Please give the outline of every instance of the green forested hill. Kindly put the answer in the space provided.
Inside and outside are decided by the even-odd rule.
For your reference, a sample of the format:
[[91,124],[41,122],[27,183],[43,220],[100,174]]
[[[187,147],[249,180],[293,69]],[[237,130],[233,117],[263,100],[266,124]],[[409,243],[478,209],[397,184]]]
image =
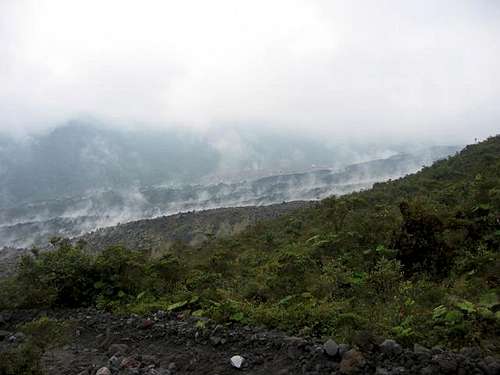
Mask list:
[[87,255],[83,249],[60,241],[58,251],[22,259],[17,277],[5,282],[1,296],[4,307],[28,307],[36,305],[69,306],[92,304],[118,311],[130,310],[140,312],[155,309],[188,310],[195,315],[208,316],[219,320],[269,325],[304,335],[330,335],[342,340],[355,340],[356,332],[365,331],[392,337],[406,345],[415,342],[452,347],[478,344],[484,351],[499,353],[500,314],[499,310],[500,248],[500,135],[470,146],[457,155],[436,163],[416,174],[398,180],[377,184],[370,190],[321,201],[316,205],[270,221],[263,221],[233,238],[212,241],[200,248],[176,247],[159,258],[151,259],[141,252],[113,247],[96,256]]

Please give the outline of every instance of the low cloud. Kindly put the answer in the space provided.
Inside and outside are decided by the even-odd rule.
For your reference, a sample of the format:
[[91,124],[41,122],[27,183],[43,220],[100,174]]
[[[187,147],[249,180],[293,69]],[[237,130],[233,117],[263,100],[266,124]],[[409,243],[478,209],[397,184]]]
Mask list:
[[500,61],[500,2],[485,0],[424,0],[416,2],[393,0],[314,0],[237,1],[229,0],[146,1],[122,0],[71,2],[63,0],[4,0],[0,5],[0,130],[22,132],[37,130],[86,114],[120,126],[187,126],[202,130],[222,124],[236,124],[247,127],[266,126],[282,131],[298,130],[323,136],[348,137],[418,137],[457,142],[468,141],[498,132],[500,77],[497,72]]

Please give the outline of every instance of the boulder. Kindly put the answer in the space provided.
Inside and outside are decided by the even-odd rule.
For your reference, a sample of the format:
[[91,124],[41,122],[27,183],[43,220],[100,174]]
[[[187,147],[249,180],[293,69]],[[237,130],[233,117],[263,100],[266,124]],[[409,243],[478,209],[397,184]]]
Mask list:
[[381,350],[386,354],[391,355],[396,355],[401,353],[402,351],[402,347],[395,341],[391,339],[386,339],[380,346]]
[[339,346],[334,340],[330,339],[324,343],[323,348],[327,355],[331,357],[336,357],[339,351]]
[[339,346],[338,353],[340,357],[343,357],[345,353],[346,353],[350,350],[350,346],[347,344],[340,344]]
[[359,370],[359,369],[365,365],[366,361],[362,353],[354,349],[352,349],[345,353],[340,364],[340,372],[343,374],[352,374]]
[[500,362],[495,359],[494,357],[488,356],[483,359],[479,364],[479,366],[483,372],[487,375],[496,375],[500,374]]
[[432,361],[440,370],[441,373],[446,374],[455,374],[457,371],[458,365],[458,361],[456,357],[451,354],[447,353],[441,353],[443,354],[438,354],[433,356]]
[[109,358],[108,362],[111,369],[116,370],[120,367],[120,364],[121,362],[118,356],[114,355]]

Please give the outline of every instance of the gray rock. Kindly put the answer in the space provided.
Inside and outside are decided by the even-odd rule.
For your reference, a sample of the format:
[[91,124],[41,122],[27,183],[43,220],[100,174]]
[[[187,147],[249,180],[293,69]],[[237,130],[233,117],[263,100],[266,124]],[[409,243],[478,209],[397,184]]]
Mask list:
[[138,360],[133,357],[126,357],[122,359],[121,364],[120,364],[122,368],[128,369],[132,369],[139,368],[141,364],[140,363]]
[[214,336],[216,336],[218,333],[223,331],[223,326],[219,324],[217,325],[216,325],[212,331],[211,335]]
[[108,362],[111,368],[111,369],[116,370],[120,367],[120,364],[121,362],[119,357],[115,355],[113,355],[113,356],[109,358]]
[[481,356],[481,350],[477,347],[465,347],[461,349],[460,352],[461,355],[470,359],[479,359]]
[[6,312],[1,314],[0,315],[0,324],[4,324],[12,320],[12,313],[8,313]]
[[375,375],[391,375],[391,372],[388,370],[384,368],[377,367],[375,373]]
[[156,365],[158,364],[158,360],[156,356],[152,355],[144,355],[140,358],[143,365],[148,366],[152,365]]
[[118,355],[123,355],[127,353],[129,349],[129,346],[126,344],[111,344],[108,349],[108,353],[115,355],[120,354]]
[[347,344],[340,344],[339,346],[338,353],[340,357],[343,357],[345,353],[349,351],[350,350],[350,346]]
[[106,367],[102,367],[97,370],[96,375],[111,375],[111,371]]
[[337,356],[339,350],[339,346],[336,342],[331,339],[330,339],[326,341],[323,346],[324,350],[329,356],[333,357]]
[[294,345],[288,345],[287,350],[287,355],[289,359],[294,360],[298,358],[302,355],[302,350],[298,347]]
[[433,356],[432,361],[435,364],[440,368],[442,374],[443,373],[456,373],[458,366],[458,362],[456,358],[452,355],[447,353],[441,353],[443,354],[438,354]]
[[414,344],[414,350],[413,348],[414,353],[419,354],[431,354],[431,350],[417,343]]
[[167,315],[167,313],[166,312],[162,310],[158,310],[155,314],[155,318],[161,320],[163,320]]
[[380,347],[385,354],[389,354],[393,355],[402,353],[402,347],[395,341],[390,339],[386,339],[381,345],[380,343]]
[[444,352],[443,348],[440,346],[433,346],[431,350],[431,353],[434,355],[440,354]]
[[496,375],[500,374],[500,362],[499,362],[493,357],[490,356],[486,357],[478,364],[482,371],[487,375]]
[[16,334],[15,332],[15,337],[17,342],[24,342],[26,339],[26,335],[22,332],[17,332]]
[[324,353],[324,349],[323,345],[316,345],[313,347],[313,351],[312,353],[318,354],[322,354]]
[[217,336],[211,336],[210,338],[210,342],[215,346],[220,344],[222,340],[223,339]]

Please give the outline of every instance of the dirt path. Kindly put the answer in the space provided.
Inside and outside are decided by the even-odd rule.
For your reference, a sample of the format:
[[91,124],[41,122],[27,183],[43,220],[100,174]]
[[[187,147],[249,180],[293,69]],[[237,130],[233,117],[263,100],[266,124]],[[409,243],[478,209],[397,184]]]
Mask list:
[[[465,349],[458,353],[446,352],[437,348],[430,350],[420,347],[410,350],[403,349],[396,343],[388,341],[382,344],[376,338],[360,335],[357,347],[338,346],[332,341],[327,344],[320,340],[291,337],[279,332],[237,325],[223,326],[211,321],[192,318],[184,319],[178,315],[159,312],[149,317],[128,316],[120,317],[91,310],[69,310],[56,312],[18,312],[14,314],[3,314],[0,318],[0,330],[15,332],[16,325],[46,314],[52,318],[76,321],[69,344],[44,354],[43,362],[48,374],[85,374],[89,375],[126,374],[168,375],[181,374],[256,374],[376,374],[380,375],[403,374],[465,374],[491,375],[500,374],[500,363],[491,357],[482,358],[476,349]],[[244,358],[242,368],[235,368],[230,358],[237,355]],[[19,344],[5,337],[0,349]]]

